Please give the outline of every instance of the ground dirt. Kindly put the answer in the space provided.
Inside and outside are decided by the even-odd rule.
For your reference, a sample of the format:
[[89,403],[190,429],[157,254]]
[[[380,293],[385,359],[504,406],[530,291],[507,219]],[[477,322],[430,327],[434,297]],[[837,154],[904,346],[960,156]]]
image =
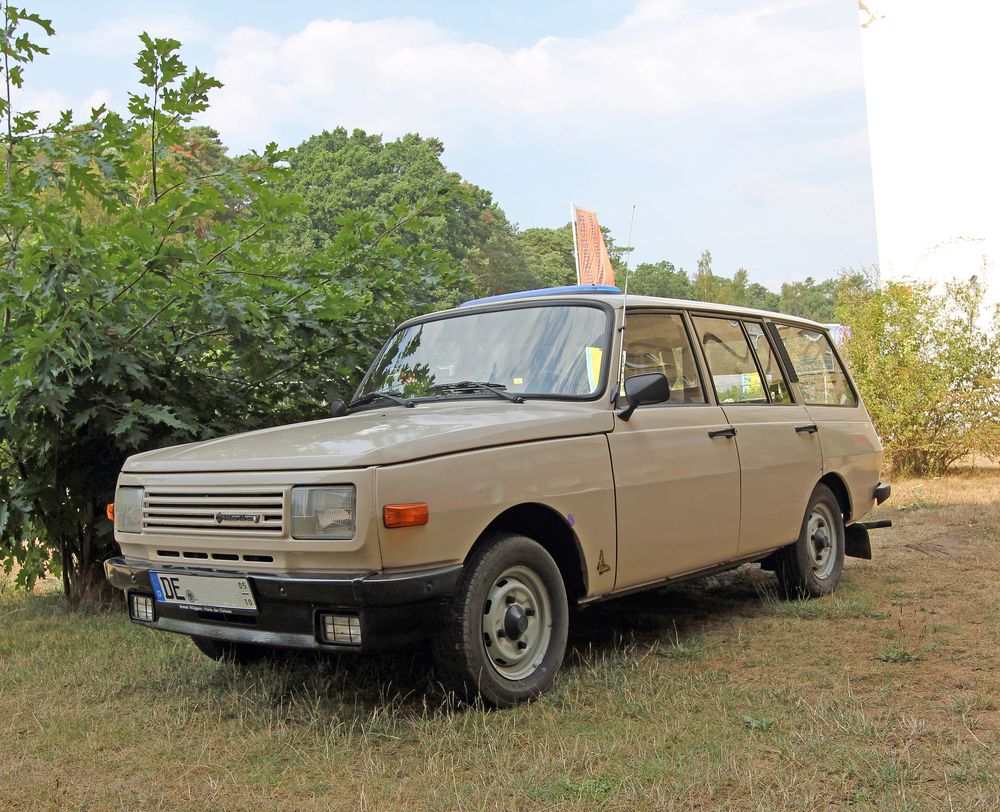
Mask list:
[[1000,469],[965,470],[936,480],[897,482],[892,499],[875,514],[894,520],[894,529],[873,532],[873,561],[849,560],[840,591],[819,601],[785,603],[776,597],[774,576],[755,567],[585,609],[573,617],[572,650],[554,691],[532,705],[501,713],[455,706],[436,683],[424,651],[371,658],[290,658],[250,668],[209,662],[186,639],[133,628],[120,613],[89,615],[67,611],[57,593],[25,596],[0,585],[0,809],[41,809],[452,810],[645,810],[1000,810]]

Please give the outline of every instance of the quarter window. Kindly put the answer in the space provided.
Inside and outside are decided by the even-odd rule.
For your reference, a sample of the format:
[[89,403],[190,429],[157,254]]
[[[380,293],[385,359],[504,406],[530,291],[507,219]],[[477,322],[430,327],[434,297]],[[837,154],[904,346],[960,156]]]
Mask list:
[[625,328],[623,361],[625,378],[641,374],[660,372],[665,375],[670,385],[669,403],[707,403],[690,341],[681,316],[677,314],[640,313],[628,315]]
[[693,320],[701,341],[702,347],[719,403],[768,403],[768,397],[750,347],[739,320],[709,317],[695,317]]
[[797,375],[803,400],[808,405],[856,406],[858,401],[850,385],[846,374],[835,354],[827,336],[818,331],[802,327],[777,324],[777,330]]

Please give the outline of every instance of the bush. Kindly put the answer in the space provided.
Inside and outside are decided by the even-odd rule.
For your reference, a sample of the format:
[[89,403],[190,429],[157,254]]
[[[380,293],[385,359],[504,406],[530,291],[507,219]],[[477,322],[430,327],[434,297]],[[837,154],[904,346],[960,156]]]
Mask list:
[[873,291],[856,290],[845,295],[839,316],[851,329],[845,345],[846,356],[886,450],[887,466],[891,473],[921,476],[938,475],[969,453],[981,453],[996,460],[1000,456],[1000,310],[993,314],[991,330],[982,329],[983,285],[973,276],[969,281],[948,283],[943,293],[936,293],[928,286],[891,283]]

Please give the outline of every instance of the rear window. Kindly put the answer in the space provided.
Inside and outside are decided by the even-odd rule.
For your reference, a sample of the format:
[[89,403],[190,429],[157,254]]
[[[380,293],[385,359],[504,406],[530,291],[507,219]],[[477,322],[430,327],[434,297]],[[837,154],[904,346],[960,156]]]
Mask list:
[[818,331],[802,327],[778,324],[777,330],[797,375],[803,400],[807,405],[856,406],[858,402],[844,369],[834,352],[827,336]]

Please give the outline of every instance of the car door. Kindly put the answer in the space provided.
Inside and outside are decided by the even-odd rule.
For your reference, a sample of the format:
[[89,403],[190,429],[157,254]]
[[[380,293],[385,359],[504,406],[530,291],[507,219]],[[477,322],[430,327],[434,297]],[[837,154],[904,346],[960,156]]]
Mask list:
[[727,419],[721,407],[710,403],[691,341],[688,322],[681,313],[647,312],[628,315],[623,343],[624,376],[662,371],[670,385],[670,398],[666,403],[640,407],[628,421],[618,420],[609,440],[615,480],[618,532],[618,565],[615,589],[623,589],[727,561],[735,557],[739,536],[740,486],[739,463],[735,443],[725,437],[712,437],[709,433],[726,429]]
[[741,465],[741,517],[738,552],[740,557],[790,543],[798,537],[804,513],[813,488],[822,475],[822,454],[816,424],[805,407],[792,401],[790,390],[761,322],[724,316],[697,315],[693,320],[705,360],[720,404],[733,428]]
[[882,457],[882,447],[870,419],[827,333],[806,326],[776,323],[773,332],[783,344],[795,377],[793,384],[810,416],[819,428],[818,436],[823,450],[825,471],[832,471],[842,478],[846,485],[850,501],[850,518],[857,518],[869,510],[874,502],[874,486],[878,483]]

